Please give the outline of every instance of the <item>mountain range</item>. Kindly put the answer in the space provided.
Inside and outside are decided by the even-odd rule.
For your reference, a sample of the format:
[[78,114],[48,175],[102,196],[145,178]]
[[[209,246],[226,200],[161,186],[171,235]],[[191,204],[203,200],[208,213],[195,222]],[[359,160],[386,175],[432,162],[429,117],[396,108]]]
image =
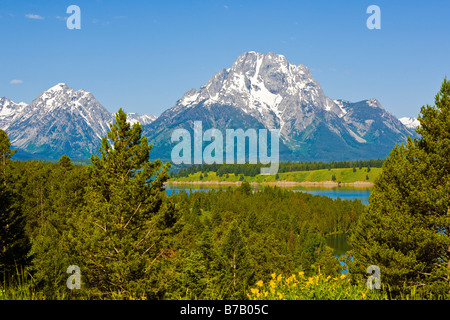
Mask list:
[[385,158],[395,144],[406,141],[406,136],[416,136],[414,129],[405,125],[393,115],[382,107],[378,100],[374,98],[353,103],[345,100],[334,100],[327,97],[319,84],[312,76],[307,66],[290,64],[284,56],[273,53],[262,54],[255,52],[247,52],[238,57],[230,68],[219,71],[201,88],[189,90],[174,106],[163,113],[152,123],[144,126],[144,132],[155,145],[159,158],[170,158],[170,135],[174,128],[183,128],[192,132],[193,120],[202,121],[204,130],[215,127],[221,130],[243,128],[271,128],[280,129],[280,159],[298,161],[322,161]]
[[[295,161],[329,161],[384,158],[396,143],[405,142],[407,136],[416,136],[414,129],[418,122],[413,118],[399,119],[383,108],[378,100],[374,98],[357,102],[328,98],[306,66],[291,64],[282,54],[247,52],[237,58],[231,67],[220,71],[212,76],[206,84],[197,89],[191,89],[169,109],[158,116],[128,113],[128,118],[131,123],[139,122],[143,127],[143,132],[154,146],[151,157],[169,160],[173,145],[170,140],[173,129],[184,128],[192,132],[194,121],[202,121],[203,129],[216,128],[225,132],[225,129],[280,129],[280,159]],[[81,89],[76,91],[63,83],[59,83],[41,94],[29,104],[14,102],[6,98],[0,98],[0,128],[8,133],[13,147],[18,149],[17,158],[34,158],[57,159],[65,153],[72,158],[86,158],[97,152],[101,139],[106,133],[115,116],[99,103],[91,93]]]
[[[57,159],[65,154],[72,158],[89,158],[92,153],[97,153],[101,139],[105,135],[114,119],[114,115],[99,103],[91,93],[81,89],[76,91],[63,83],[59,83],[41,94],[28,105],[22,102],[17,104],[6,98],[0,98],[0,128],[7,132],[13,147],[18,149],[17,157],[22,158]],[[157,118],[152,115],[139,115],[135,113],[129,113],[128,118],[131,123],[139,121],[143,125],[150,123]]]

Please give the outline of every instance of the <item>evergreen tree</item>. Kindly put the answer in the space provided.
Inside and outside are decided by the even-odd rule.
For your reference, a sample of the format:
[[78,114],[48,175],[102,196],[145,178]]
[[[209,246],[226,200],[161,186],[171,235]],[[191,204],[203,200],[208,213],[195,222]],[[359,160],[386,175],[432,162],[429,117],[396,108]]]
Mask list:
[[170,257],[169,236],[176,228],[177,214],[173,204],[165,195],[163,184],[168,178],[169,164],[163,165],[159,159],[152,162],[148,160],[152,146],[142,134],[142,127],[138,122],[132,126],[127,121],[126,113],[121,109],[116,114],[115,123],[110,125],[110,130],[102,140],[100,150],[101,156],[91,155],[90,179],[86,194],[86,206],[81,214],[79,228],[76,235],[76,245],[80,250],[77,263],[82,269],[84,282],[90,294],[102,297],[123,298],[143,297],[152,298],[160,298],[164,293],[158,279],[163,260]]
[[72,169],[72,165],[71,160],[67,155],[62,155],[58,162],[59,164],[59,165],[67,170],[68,170]]
[[12,187],[11,182],[11,176],[9,170],[11,159],[15,152],[10,149],[10,142],[6,132],[0,129],[0,223],[0,279],[5,279],[14,274],[16,270],[26,265],[29,261],[28,255],[29,249],[29,242],[24,230],[25,223],[22,211],[19,205],[20,201],[19,197]]
[[[37,200],[39,204],[36,214],[27,207],[29,211],[27,219],[28,232],[32,240],[31,253],[33,257],[32,265],[29,269],[33,274],[35,289],[43,294],[49,299],[54,299],[67,295],[66,281],[68,277],[66,271],[69,265],[77,264],[77,248],[72,241],[76,224],[80,222],[80,211],[85,205],[85,189],[87,182],[87,174],[85,167],[72,165],[64,167],[60,164],[46,163],[40,163],[34,170],[26,172],[30,180],[24,191],[25,198],[33,189],[37,188],[37,194],[26,201],[31,205]],[[72,290],[69,294],[70,299],[80,296],[78,290]],[[41,179],[40,184],[36,186],[31,182],[37,179]]]
[[304,270],[311,271],[318,266],[314,266],[321,256],[321,255],[325,250],[326,246],[326,242],[324,238],[320,234],[314,233],[309,233],[306,237],[305,241],[301,249],[301,254],[300,262]]
[[231,296],[229,297],[238,298],[245,298],[245,289],[253,280],[251,276],[252,270],[249,262],[248,249],[244,241],[241,230],[237,221],[233,220],[224,236],[221,248],[221,254],[224,264],[223,268],[226,281],[226,289],[230,290]]
[[403,288],[409,289],[413,288],[436,295],[449,293],[450,283],[450,238],[449,233],[450,199],[450,84],[445,78],[440,91],[435,97],[435,106],[423,106],[419,118],[420,126],[416,131],[421,135],[420,139],[409,138],[406,145],[396,146],[385,160],[382,173],[375,183],[370,199],[368,210],[363,214],[351,239],[350,243],[354,250],[354,263],[350,264],[350,270],[353,274],[368,277],[365,273],[368,266],[375,265],[380,266],[382,283],[389,285],[394,294],[401,292]]
[[241,192],[247,196],[252,194],[252,189],[249,183],[244,181],[236,190],[239,192]]
[[193,206],[192,210],[192,214],[196,216],[200,216],[201,215],[200,200],[198,199],[196,199]]

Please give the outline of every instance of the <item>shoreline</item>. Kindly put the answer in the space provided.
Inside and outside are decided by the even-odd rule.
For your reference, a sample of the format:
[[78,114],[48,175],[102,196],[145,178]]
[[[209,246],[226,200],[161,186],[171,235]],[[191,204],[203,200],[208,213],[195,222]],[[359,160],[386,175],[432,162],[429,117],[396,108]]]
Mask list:
[[[368,188],[373,187],[373,182],[363,181],[359,181],[343,183],[344,182],[339,183],[334,181],[305,181],[299,182],[295,181],[281,180],[282,181],[260,182],[249,182],[250,185],[255,186],[266,186],[289,187],[294,187],[298,186],[307,187],[315,187],[334,188],[341,187]],[[169,185],[190,185],[217,186],[222,185],[227,186],[238,186],[242,184],[242,181],[220,181],[215,180],[211,181],[168,181],[164,184]]]

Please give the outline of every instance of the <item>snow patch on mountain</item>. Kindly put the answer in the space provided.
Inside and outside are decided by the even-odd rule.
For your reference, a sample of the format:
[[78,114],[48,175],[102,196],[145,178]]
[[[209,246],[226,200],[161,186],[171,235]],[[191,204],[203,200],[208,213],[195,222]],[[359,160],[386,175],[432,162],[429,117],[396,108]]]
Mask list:
[[401,122],[407,127],[411,129],[414,129],[420,125],[420,123],[418,119],[417,118],[409,117],[403,117],[399,118],[400,121]]
[[[77,91],[69,87],[64,83],[59,83],[43,92],[29,104],[23,103],[16,103],[6,98],[0,98],[0,128],[7,132],[14,147],[22,149],[30,153],[41,152],[46,152],[49,156],[67,154],[72,157],[84,157],[97,151],[99,143],[109,129],[109,124],[114,121],[114,114],[107,111],[95,98],[91,93],[83,89]],[[142,116],[132,112],[128,117],[128,121],[132,124],[138,122],[142,125],[149,124],[155,120],[155,116],[146,114]]]

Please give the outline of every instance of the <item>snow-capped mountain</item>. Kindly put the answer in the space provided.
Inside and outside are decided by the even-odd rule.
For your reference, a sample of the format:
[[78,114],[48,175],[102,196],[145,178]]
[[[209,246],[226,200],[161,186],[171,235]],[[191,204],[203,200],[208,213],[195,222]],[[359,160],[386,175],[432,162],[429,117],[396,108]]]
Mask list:
[[[74,158],[87,158],[93,153],[97,152],[102,138],[109,129],[109,124],[113,122],[114,115],[107,111],[95,98],[91,93],[82,89],[77,91],[63,83],[59,83],[41,94],[28,105],[21,103],[17,104],[5,98],[0,98],[0,127],[8,133],[12,146],[19,149],[19,154],[25,154],[30,157],[57,158],[64,154]],[[134,113],[130,117],[130,122],[134,123],[138,121],[143,124],[148,124],[154,120],[154,116],[148,115],[140,116]]]
[[406,136],[414,136],[417,134],[408,127],[405,127],[402,122],[389,112],[385,110],[377,99],[373,98],[373,99],[352,103],[341,100],[335,100],[335,101],[345,113],[342,118],[348,126],[356,135],[365,140],[365,142],[392,149],[393,144],[400,141],[406,141]]
[[[303,129],[312,121],[307,112],[314,111],[326,111],[340,116],[343,112],[332,100],[325,96],[318,82],[313,79],[310,71],[306,66],[290,64],[284,56],[273,53],[264,54],[253,52],[247,52],[240,56],[233,64],[231,68],[221,70],[210,79],[206,85],[197,90],[192,89],[185,94],[182,99],[178,101],[174,108],[174,111],[195,107],[201,102],[205,107],[215,105],[232,106],[240,109],[260,122],[266,127],[276,127],[280,129],[283,136],[287,137],[292,129]],[[309,121],[304,121],[306,116]]]
[[[404,142],[408,135],[414,136],[414,121],[401,121],[383,108],[377,98],[353,103],[345,100],[333,100],[327,97],[306,66],[289,63],[284,56],[272,53],[247,52],[238,57],[231,67],[218,72],[203,86],[196,90],[192,89],[159,117],[127,113],[130,123],[141,122],[145,134],[153,145],[152,158],[159,157],[169,161],[172,148],[171,133],[175,128],[184,128],[192,131],[194,121],[202,121],[203,130],[214,127],[224,132],[228,129],[280,129],[280,160],[321,161],[384,158],[396,143]],[[19,154],[37,158],[58,158],[65,153],[72,158],[86,158],[98,151],[100,140],[105,135],[114,116],[103,107],[89,91],[72,89],[63,83],[59,83],[41,94],[29,104],[17,103],[5,98],[0,98],[0,127],[7,132],[14,147],[19,149]]]
[[128,112],[127,115],[127,121],[131,123],[132,124],[134,124],[138,122],[142,125],[145,125],[150,123],[154,121],[157,117],[153,115],[147,114],[142,115],[142,116],[136,113]]
[[403,118],[399,118],[399,119],[404,125],[410,129],[414,130],[414,129],[420,125],[420,123],[418,119],[417,118],[409,117],[401,117]]
[[7,129],[12,122],[20,115],[27,104],[23,102],[17,103],[14,102],[4,97],[0,97],[0,129],[4,130],[8,130]]
[[154,150],[163,151],[161,157],[170,157],[170,135],[173,129],[180,127],[192,130],[193,121],[202,121],[204,129],[214,127],[223,130],[228,129],[271,128],[280,129],[281,137],[281,152],[284,159],[299,160],[340,160],[378,158],[384,158],[396,143],[406,140],[406,136],[414,134],[394,116],[385,110],[377,100],[373,99],[352,103],[342,100],[333,100],[327,97],[306,66],[290,64],[284,56],[273,53],[265,53],[247,52],[238,57],[230,68],[219,71],[203,86],[197,90],[191,89],[170,109],[165,112],[150,125],[144,126],[144,131],[156,145]]

